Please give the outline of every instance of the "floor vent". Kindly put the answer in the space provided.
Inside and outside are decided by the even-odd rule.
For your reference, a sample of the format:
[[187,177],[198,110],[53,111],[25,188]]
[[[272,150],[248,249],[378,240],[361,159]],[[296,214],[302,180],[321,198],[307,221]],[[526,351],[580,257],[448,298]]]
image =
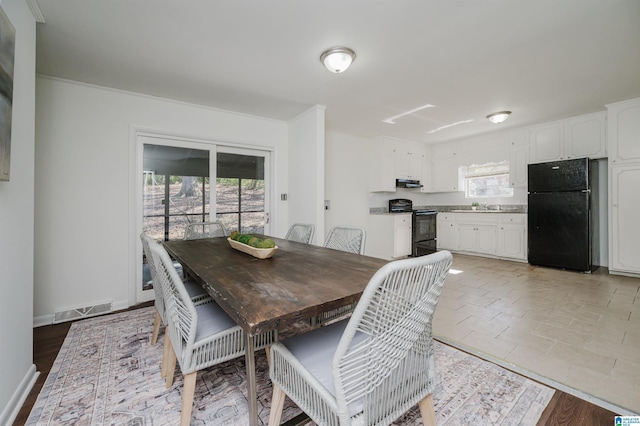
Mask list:
[[54,315],[53,323],[58,323],[78,319],[94,316],[108,312],[112,312],[112,301],[104,303],[86,307],[69,309],[70,310],[59,311],[55,312]]

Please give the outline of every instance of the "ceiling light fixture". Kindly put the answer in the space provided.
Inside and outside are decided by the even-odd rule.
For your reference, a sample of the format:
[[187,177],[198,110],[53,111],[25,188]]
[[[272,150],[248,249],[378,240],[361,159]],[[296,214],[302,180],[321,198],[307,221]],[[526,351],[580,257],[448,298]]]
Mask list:
[[345,47],[334,47],[327,50],[320,55],[320,60],[328,70],[334,73],[340,73],[345,71],[355,59],[356,55],[353,50]]
[[508,118],[511,113],[511,111],[499,111],[501,112],[496,112],[491,114],[487,116],[487,118],[491,123],[498,124],[503,122]]

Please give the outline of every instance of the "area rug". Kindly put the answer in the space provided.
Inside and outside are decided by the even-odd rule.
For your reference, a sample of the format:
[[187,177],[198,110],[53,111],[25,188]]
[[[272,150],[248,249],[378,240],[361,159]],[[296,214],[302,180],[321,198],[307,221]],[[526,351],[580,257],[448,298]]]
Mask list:
[[[163,346],[162,335],[154,347],[150,343],[155,308],[150,307],[76,322],[72,325],[27,421],[28,426],[45,425],[175,425],[179,423],[182,393],[182,377],[178,367],[173,387],[167,389],[159,373]],[[435,342],[436,364],[440,382],[434,394],[434,404],[439,425],[535,425],[554,393],[553,389],[439,342]],[[247,425],[247,407],[244,358],[239,358],[198,373],[192,420],[192,425]],[[271,390],[265,353],[261,350],[256,355],[260,424],[268,424]],[[421,425],[420,414],[417,405],[394,424],[399,425]],[[287,398],[282,420],[286,421],[301,413]]]

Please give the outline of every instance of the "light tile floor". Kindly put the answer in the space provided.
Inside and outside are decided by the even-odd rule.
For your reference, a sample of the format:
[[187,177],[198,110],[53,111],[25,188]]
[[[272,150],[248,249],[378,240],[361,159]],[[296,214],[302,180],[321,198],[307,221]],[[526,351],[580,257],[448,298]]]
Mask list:
[[435,337],[572,394],[591,401],[620,414],[640,414],[640,279],[608,274],[606,268],[600,268],[591,274],[587,274],[533,266],[523,263],[454,254],[452,271],[445,283],[435,315],[433,332]]

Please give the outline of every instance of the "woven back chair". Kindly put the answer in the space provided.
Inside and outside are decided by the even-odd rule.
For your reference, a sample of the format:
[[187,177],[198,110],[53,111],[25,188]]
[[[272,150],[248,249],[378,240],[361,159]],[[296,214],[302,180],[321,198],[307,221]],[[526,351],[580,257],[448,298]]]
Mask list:
[[315,226],[311,224],[306,224],[296,223],[291,226],[286,234],[285,239],[289,240],[308,244],[311,243],[315,230]]
[[359,227],[335,226],[330,230],[325,242],[324,246],[328,248],[339,250],[352,253],[364,254],[366,232],[364,228]]
[[[182,397],[181,426],[190,425],[197,371],[245,355],[245,339],[243,330],[213,301],[197,305],[192,301],[166,250],[154,241],[149,246],[156,269],[156,281],[160,284],[165,301],[167,323],[165,339],[169,341],[168,351],[165,355],[166,359],[166,387],[172,386],[177,361],[184,378]],[[275,334],[270,332],[255,337],[254,346],[258,349],[263,348],[272,343]]]
[[219,221],[212,221],[208,222],[196,222],[188,224],[185,229],[184,240],[209,238],[218,237],[223,237],[228,235],[226,230],[223,224]]
[[[342,251],[363,255],[364,253],[366,232],[364,228],[360,227],[336,226],[330,230],[324,245],[325,247]],[[311,319],[311,326],[323,325],[351,314],[356,305],[355,303],[332,311],[325,312],[318,316]]]
[[156,309],[151,344],[155,345],[157,341],[158,336],[161,325],[166,325],[166,318],[164,297],[162,296],[160,285],[155,285],[156,277],[155,279],[156,271],[149,245],[155,241],[144,233],[141,233],[140,236],[142,243],[144,255],[145,255],[151,276],[151,280],[154,292],[154,305]]
[[435,390],[436,381],[432,340],[432,320],[442,287],[451,265],[452,257],[446,250],[429,255],[390,262],[381,268],[371,279],[350,319],[338,322],[276,343],[271,348],[270,376],[274,385],[269,426],[279,424],[285,393],[319,426],[372,425],[388,425],[418,403],[425,425],[435,425],[435,415],[431,393]]
[[[150,245],[157,242],[144,233],[140,233],[140,237],[142,242],[143,250],[151,276],[151,280],[154,292],[154,304],[156,312],[151,342],[152,346],[156,344],[161,326],[166,325],[166,317],[164,296],[163,296],[160,285],[155,285],[156,268],[150,250]],[[198,304],[203,303],[207,303],[212,299],[200,285],[193,281],[189,280],[184,280],[184,284],[190,297],[194,303]]]

